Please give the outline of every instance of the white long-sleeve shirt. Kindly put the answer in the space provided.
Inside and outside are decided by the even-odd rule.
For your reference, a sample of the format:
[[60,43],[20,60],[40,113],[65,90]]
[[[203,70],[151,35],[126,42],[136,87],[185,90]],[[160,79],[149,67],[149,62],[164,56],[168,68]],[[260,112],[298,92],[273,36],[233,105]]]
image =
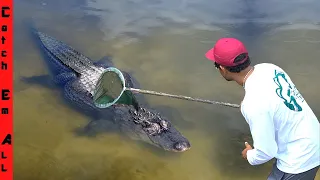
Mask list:
[[320,125],[317,118],[295,86],[286,72],[276,65],[265,63],[256,65],[254,70],[251,75],[247,78],[245,85],[245,96],[241,104],[241,111],[250,128],[254,143],[253,145],[254,149],[247,151],[247,160],[252,165],[257,165],[262,164],[274,158],[277,158],[277,165],[278,169],[286,173],[290,173],[295,174],[304,172],[320,165]]

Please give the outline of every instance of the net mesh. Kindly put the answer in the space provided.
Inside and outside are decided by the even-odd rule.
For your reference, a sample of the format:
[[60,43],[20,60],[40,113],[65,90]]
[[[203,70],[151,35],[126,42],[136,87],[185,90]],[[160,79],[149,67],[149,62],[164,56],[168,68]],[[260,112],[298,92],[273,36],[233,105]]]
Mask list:
[[136,106],[136,101],[132,92],[130,91],[126,91],[125,88],[125,80],[123,75],[120,70],[119,70],[115,68],[108,68],[101,76],[98,81],[96,86],[95,93],[93,97],[96,106],[100,108],[105,108],[110,106],[114,104],[125,104],[132,105]]
[[121,79],[117,73],[112,71],[108,71],[104,73],[101,78],[100,81],[99,80],[96,87],[97,89],[96,96],[94,97],[94,101],[95,101],[102,104],[105,103],[109,103],[115,101],[122,93],[124,86],[122,81],[121,80]]

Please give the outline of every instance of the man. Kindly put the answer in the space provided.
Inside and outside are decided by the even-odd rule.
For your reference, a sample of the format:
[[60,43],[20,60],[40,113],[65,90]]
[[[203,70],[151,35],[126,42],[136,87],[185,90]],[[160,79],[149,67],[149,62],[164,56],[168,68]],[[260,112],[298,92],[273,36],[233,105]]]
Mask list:
[[241,110],[242,114],[249,125],[254,145],[253,149],[246,141],[242,156],[252,165],[257,165],[265,163],[274,158],[277,159],[267,180],[301,180],[314,180],[320,164],[320,125],[317,118],[284,70],[274,64],[266,63],[258,64],[252,67],[247,49],[243,43],[237,39],[233,38],[221,38],[216,43],[214,47],[208,51],[205,55],[208,59],[214,62],[215,66],[223,77],[228,81],[235,81],[245,89],[245,96],[241,104]]

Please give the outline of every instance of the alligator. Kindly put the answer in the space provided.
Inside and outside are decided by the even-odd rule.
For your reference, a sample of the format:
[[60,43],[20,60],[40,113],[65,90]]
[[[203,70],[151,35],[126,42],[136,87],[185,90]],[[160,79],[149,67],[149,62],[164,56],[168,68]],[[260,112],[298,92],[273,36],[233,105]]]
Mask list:
[[[105,69],[109,67],[114,67],[111,56],[107,56],[95,62],[79,52],[69,45],[50,36],[42,32],[35,28],[32,28],[32,33],[36,38],[41,51],[44,55],[49,69],[50,75],[48,75],[56,87],[58,87],[63,93],[63,99],[67,101],[72,107],[87,115],[91,118],[87,126],[84,127],[82,132],[94,134],[105,131],[111,127],[127,137],[131,139],[150,144],[166,151],[177,152],[183,152],[189,150],[191,146],[189,140],[180,133],[172,124],[167,117],[164,116],[156,110],[152,108],[146,103],[142,103],[143,100],[139,101],[139,95],[128,92],[124,93],[127,97],[131,97],[131,103],[117,103],[107,108],[100,108],[96,107],[93,101],[93,92],[98,79]],[[125,78],[127,87],[139,88],[137,80],[129,73],[121,70]],[[29,77],[25,77],[23,81],[32,82],[32,78],[38,78],[34,76]]]

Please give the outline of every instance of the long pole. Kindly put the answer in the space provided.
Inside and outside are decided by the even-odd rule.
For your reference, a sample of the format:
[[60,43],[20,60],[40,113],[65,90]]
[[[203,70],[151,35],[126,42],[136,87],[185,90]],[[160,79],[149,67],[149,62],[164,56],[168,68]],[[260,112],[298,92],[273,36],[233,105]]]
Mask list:
[[133,88],[130,88],[126,87],[126,90],[132,91],[133,92],[147,94],[161,96],[171,97],[174,98],[188,100],[193,101],[206,103],[211,104],[216,104],[220,105],[227,106],[235,108],[239,108],[241,106],[238,104],[234,104],[230,103],[222,102],[207,100],[196,98],[180,95],[176,95],[160,92],[153,91],[149,90],[145,90]]

